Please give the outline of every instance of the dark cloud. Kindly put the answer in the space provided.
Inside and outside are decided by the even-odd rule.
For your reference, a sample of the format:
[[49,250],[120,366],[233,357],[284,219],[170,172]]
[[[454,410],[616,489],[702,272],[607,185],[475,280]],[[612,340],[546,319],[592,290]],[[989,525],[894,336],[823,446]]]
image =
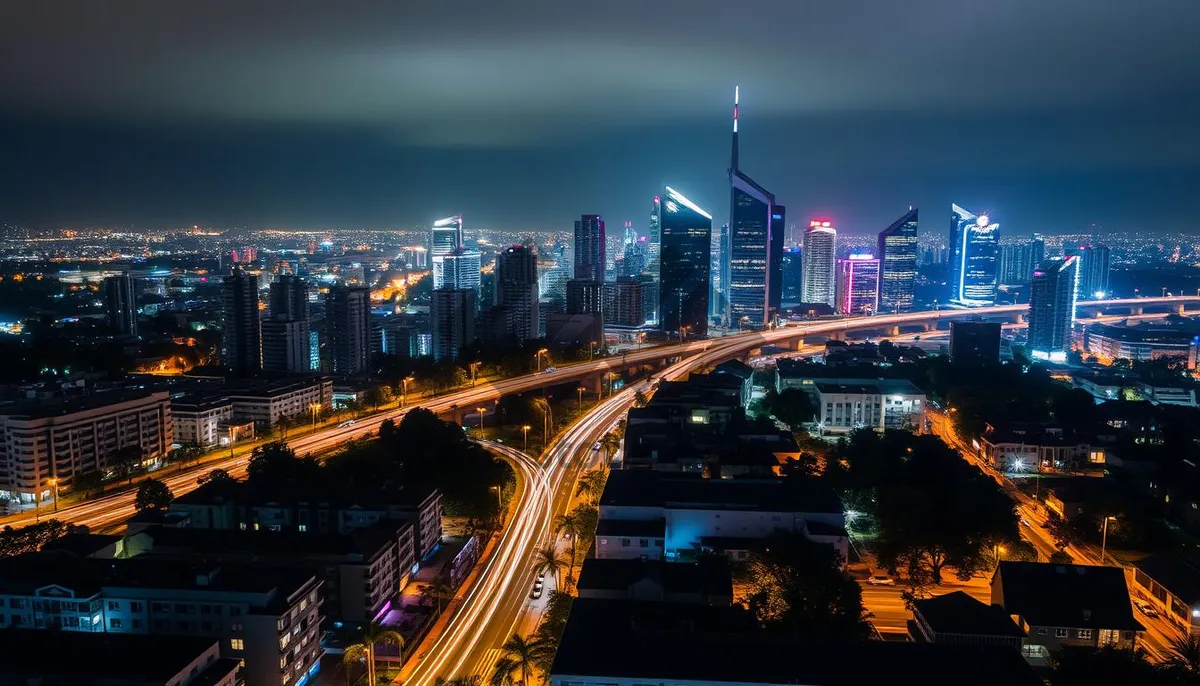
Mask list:
[[[131,217],[179,216],[200,211],[255,221],[414,221],[437,212],[419,205],[431,196],[455,195],[503,225],[538,224],[588,202],[631,213],[637,207],[626,186],[694,175],[717,207],[732,85],[742,85],[748,164],[793,205],[822,204],[812,190],[838,178],[848,186],[832,193],[860,207],[832,207],[840,213],[884,213],[903,194],[944,204],[957,187],[994,181],[998,205],[1034,207],[1052,186],[1102,177],[1131,191],[1123,220],[1151,196],[1133,190],[1147,179],[1194,173],[1200,164],[1199,116],[1200,4],[1192,0],[1002,0],[689,1],[331,2],[324,0],[209,0],[205,2],[42,0],[0,5],[0,104],[11,161],[27,170],[7,185],[23,215],[37,214],[34,198],[81,218],[124,197],[122,188],[157,188],[155,199],[122,198]],[[286,179],[313,189],[344,188],[357,202],[298,203]],[[146,168],[166,166],[177,184],[145,176]],[[545,188],[556,200],[540,205],[528,198],[532,188]],[[1095,211],[1081,190],[1071,211]],[[674,169],[676,160],[690,160],[707,168]],[[139,205],[164,204],[163,212],[139,213]],[[385,198],[367,191],[378,186],[396,189]],[[214,170],[183,161],[211,158]],[[208,189],[192,196],[181,185]],[[250,173],[277,173],[274,181]]]

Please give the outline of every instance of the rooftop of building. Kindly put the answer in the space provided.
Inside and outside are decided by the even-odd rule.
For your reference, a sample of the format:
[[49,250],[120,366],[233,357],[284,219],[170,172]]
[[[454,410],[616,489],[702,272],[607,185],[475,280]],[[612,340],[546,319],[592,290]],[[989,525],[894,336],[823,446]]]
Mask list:
[[223,392],[195,392],[182,394],[171,399],[171,406],[172,412],[198,412],[230,406],[231,402],[227,394]]
[[418,508],[438,493],[434,488],[415,485],[393,486],[386,485],[322,484],[309,484],[293,482],[267,483],[252,483],[245,481],[222,481],[210,482],[176,498],[172,505],[221,505],[232,501],[254,506],[305,504],[317,504],[334,508]]
[[204,529],[172,527],[149,527],[142,532],[153,542],[151,553],[165,552],[169,554],[183,553],[197,557],[217,557],[223,554],[240,554],[249,559],[291,559],[307,557],[340,557],[370,560],[383,553],[395,542],[398,531],[412,524],[402,521],[386,520],[344,534],[289,531]]
[[[935,686],[962,684],[968,674],[971,682],[983,686],[1034,686],[1042,683],[1019,653],[1008,647],[984,647],[878,641],[840,642],[811,638],[795,638],[756,631],[740,608],[712,607],[681,604],[602,600],[576,598],[550,673],[555,677],[583,677],[627,679],[650,682],[691,682],[825,686],[848,686],[872,683],[894,683],[898,675],[919,675],[920,683]],[[604,637],[604,650],[597,649],[597,637]]]
[[1189,606],[1194,606],[1200,602],[1200,557],[1167,553],[1147,556],[1133,563],[1135,568],[1145,574]]
[[80,557],[89,557],[110,547],[114,547],[121,542],[123,537],[119,535],[113,535],[93,533],[87,533],[81,531],[69,533],[47,543],[41,550],[67,552]]
[[39,552],[0,560],[0,589],[9,594],[32,594],[38,589],[53,585],[69,589],[78,597],[89,597],[98,593],[104,588],[142,588],[187,591],[259,594],[268,596],[266,607],[274,608],[285,602],[287,598],[316,580],[312,573],[285,566],[280,567],[258,564],[208,564],[190,561],[155,559],[109,559],[79,558],[66,552]]
[[584,561],[580,571],[577,586],[580,593],[603,591],[624,591],[644,580],[662,587],[666,593],[693,593],[708,596],[732,596],[733,581],[729,562],[725,557],[709,556],[695,562],[667,562],[660,560],[590,558]]
[[813,480],[769,478],[725,479],[704,479],[699,476],[667,474],[650,471],[615,471],[610,474],[599,506],[666,507],[681,509],[705,509],[835,513],[843,512],[842,502],[835,492],[825,484]]
[[318,376],[308,376],[273,379],[260,379],[241,381],[228,385],[225,390],[226,395],[231,398],[240,397],[272,397],[287,394],[327,383],[332,384],[332,380],[328,377]]
[[131,389],[129,390],[114,390],[99,392],[90,395],[46,400],[22,401],[0,404],[0,415],[13,419],[39,419],[64,416],[129,403],[152,401],[164,401],[168,399],[166,392],[158,392]]
[[[216,639],[188,636],[173,636],[153,634],[91,633],[68,631],[55,632],[50,639],[45,631],[8,629],[0,634],[0,673],[23,676],[32,684],[50,676],[68,676],[75,683],[87,683],[99,680],[125,684],[148,683],[164,684],[187,669],[189,665],[216,644]],[[200,683],[209,669],[224,675],[239,669],[239,661],[234,659],[218,659],[205,667],[192,683]]]
[[914,601],[914,613],[923,618],[935,633],[1020,637],[1027,635],[1003,608],[981,602],[961,590],[942,595]]
[[663,538],[665,534],[666,523],[664,519],[613,519],[603,518],[598,520],[596,536]]
[[1200,334],[1200,323],[1192,319],[1184,319],[1170,324],[1158,322],[1143,322],[1131,325],[1095,323],[1087,326],[1087,336],[1099,336],[1123,342],[1138,343],[1154,343],[1176,345],[1190,345],[1194,337]]
[[863,379],[836,378],[816,380],[815,385],[821,393],[859,393],[887,395],[924,396],[924,392],[907,380],[901,379]]
[[1005,612],[1019,615],[1031,626],[1133,630],[1144,629],[1134,617],[1124,572],[1120,567],[1095,566],[1030,562],[1001,562],[993,576],[993,585],[999,583]]

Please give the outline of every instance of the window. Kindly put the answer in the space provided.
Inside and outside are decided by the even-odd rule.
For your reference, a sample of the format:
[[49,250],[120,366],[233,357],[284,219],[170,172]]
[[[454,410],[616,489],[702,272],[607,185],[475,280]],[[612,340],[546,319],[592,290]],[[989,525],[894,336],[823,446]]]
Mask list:
[[244,629],[243,624],[239,623],[232,623],[230,626],[230,630],[234,632],[240,632]]
[[236,616],[241,616],[241,608],[234,606],[229,608],[229,614],[231,617]]
[[298,528],[298,531],[302,532],[302,533],[307,531],[307,525],[305,524],[299,524],[297,528]]
[[231,649],[236,651],[240,651],[244,649],[244,640],[241,638],[230,638],[230,645]]
[[1078,638],[1083,639],[1091,639],[1093,636],[1093,631],[1090,629],[1078,629]]
[[1038,627],[1038,635],[1047,635],[1047,629],[1044,627]]
[[130,602],[130,612],[139,612],[143,611],[143,606],[141,602]]
[[1064,639],[1068,638],[1068,630],[1064,628],[1057,628],[1055,631],[1055,637],[1059,639]]
[[122,629],[122,620],[118,618],[111,618],[110,621],[110,629]]
[[630,547],[632,541],[628,538],[622,538],[621,541],[621,547]]
[[639,539],[639,547],[643,548],[648,547],[648,539]]
[[121,610],[119,601],[108,601],[107,606],[108,611],[117,611]]

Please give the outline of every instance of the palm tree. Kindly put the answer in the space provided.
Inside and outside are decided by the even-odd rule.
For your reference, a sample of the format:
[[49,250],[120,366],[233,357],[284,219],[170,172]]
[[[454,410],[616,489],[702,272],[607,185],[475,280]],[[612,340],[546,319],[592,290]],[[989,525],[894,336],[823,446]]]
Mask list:
[[[505,655],[496,663],[496,673],[503,672],[505,676],[510,675],[514,671],[520,671],[522,686],[530,686],[530,674],[542,656],[545,646],[542,641],[536,638],[527,638],[515,633],[500,647]],[[497,680],[497,674],[493,674],[493,685]]]
[[603,438],[601,442],[605,452],[605,459],[601,468],[607,468],[611,456],[620,448],[621,438],[616,432],[608,432]]
[[376,645],[394,646],[402,652],[404,645],[404,639],[400,633],[373,622],[364,627],[358,638],[358,642],[346,646],[343,658],[346,664],[365,661],[367,670],[368,686],[377,686],[375,655]]
[[435,677],[435,686],[481,686],[482,678],[479,674],[447,678],[441,676]]
[[567,562],[552,545],[535,551],[535,560],[534,562],[535,570],[538,574],[547,573],[553,574],[555,578],[556,586],[559,586],[559,576],[562,570],[568,566]]
[[589,470],[581,475],[578,480],[576,490],[576,497],[584,497],[588,502],[593,503],[598,502],[604,489],[605,483],[605,475],[599,470]]
[[451,597],[455,590],[448,577],[444,574],[438,574],[431,583],[424,587],[423,593],[434,600],[437,611],[435,616],[440,616],[446,600]]
[[569,537],[570,549],[569,562],[567,568],[567,572],[568,586],[573,582],[573,569],[577,559],[577,543],[580,532],[580,525],[578,517],[571,513],[565,513],[557,517],[554,522],[554,527],[555,533],[560,535],[565,534]]
[[516,669],[516,665],[514,661],[507,657],[501,657],[494,665],[493,672],[490,676],[489,682],[490,686],[513,686],[514,682],[512,678],[512,674]]
[[1168,648],[1168,664],[1181,668],[1194,673],[1200,673],[1200,636],[1190,633],[1185,636],[1176,636],[1171,639]]

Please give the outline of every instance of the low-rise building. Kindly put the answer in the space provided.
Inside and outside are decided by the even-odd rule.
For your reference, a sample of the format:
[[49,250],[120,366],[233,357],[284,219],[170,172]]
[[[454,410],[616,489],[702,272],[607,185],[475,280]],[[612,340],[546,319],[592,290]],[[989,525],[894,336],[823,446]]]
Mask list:
[[0,406],[0,493],[22,502],[32,502],[36,493],[41,501],[52,497],[58,488],[68,486],[75,476],[92,471],[107,473],[113,468],[113,459],[124,450],[138,451],[142,464],[149,466],[163,459],[171,448],[174,438],[172,417],[168,393],[120,392],[113,391],[71,400],[27,403]]
[[727,560],[713,556],[707,556],[693,562],[669,562],[637,558],[588,558],[582,565],[576,587],[579,598],[693,603],[705,605],[730,606],[733,600],[733,584],[730,566]]
[[24,686],[34,684],[41,686],[239,686],[245,682],[239,675],[240,665],[238,660],[220,657],[220,644],[211,638],[177,636],[60,632],[50,641],[44,632],[10,629],[4,633],[4,640],[0,642],[0,684],[7,686]]
[[1094,445],[1087,438],[1065,431],[1062,427],[1039,424],[999,427],[988,425],[977,441],[980,457],[1000,471],[1013,473],[1075,470],[1080,469],[1103,468],[1107,460],[1107,451],[1104,446]]
[[1012,617],[999,607],[978,601],[962,590],[933,597],[913,601],[913,618],[909,623],[909,635],[912,640],[933,643],[969,645],[990,645],[1007,646],[1018,652],[1022,647],[1022,640],[1026,635],[1026,630],[1015,623]]
[[327,411],[332,407],[333,383],[330,378],[316,377],[315,378],[260,382],[254,382],[230,388],[225,392],[232,405],[233,421],[253,422],[259,432],[274,427],[282,416],[307,420],[314,411]]
[[[705,551],[738,553],[747,550],[741,541],[762,539],[779,532],[802,533],[812,540],[834,545],[845,558],[848,545],[842,502],[828,486],[814,482],[785,479],[704,479],[697,475],[677,475],[651,471],[615,471],[610,474],[599,504],[599,518],[596,539],[596,558],[693,559]],[[724,546],[729,540],[740,541],[735,549]]]
[[890,429],[909,429],[921,432],[926,398],[925,394],[908,381],[893,379],[863,380],[836,379],[832,380],[819,380],[814,384],[818,426],[822,434],[848,433],[860,428],[872,428],[879,431]]
[[215,565],[159,560],[78,558],[66,553],[38,553],[0,560],[0,599],[6,609],[0,616],[0,627],[68,632],[201,636],[218,640],[222,657],[245,661],[244,676],[248,686],[302,686],[318,669],[323,652],[319,642],[321,582],[312,572],[261,565]]
[[232,402],[223,394],[200,395],[196,394],[180,396],[171,400],[171,410],[174,421],[174,439],[176,443],[184,445],[191,444],[206,447],[217,445],[220,440],[228,432],[222,428],[232,422],[233,412]]
[[1134,562],[1133,584],[1136,592],[1161,614],[1191,635],[1200,634],[1200,559],[1183,555],[1167,553],[1148,556]]
[[1192,344],[1199,330],[1194,322],[1187,320],[1175,324],[1147,323],[1130,326],[1118,324],[1091,324],[1086,327],[1084,335],[1084,349],[1106,363],[1119,358],[1134,361],[1170,358],[1188,359]]
[[1022,650],[1028,658],[1044,659],[1061,647],[1070,646],[1134,648],[1137,634],[1145,628],[1134,618],[1124,571],[1118,567],[1001,561],[991,579],[991,604],[1000,607],[1027,631]]

